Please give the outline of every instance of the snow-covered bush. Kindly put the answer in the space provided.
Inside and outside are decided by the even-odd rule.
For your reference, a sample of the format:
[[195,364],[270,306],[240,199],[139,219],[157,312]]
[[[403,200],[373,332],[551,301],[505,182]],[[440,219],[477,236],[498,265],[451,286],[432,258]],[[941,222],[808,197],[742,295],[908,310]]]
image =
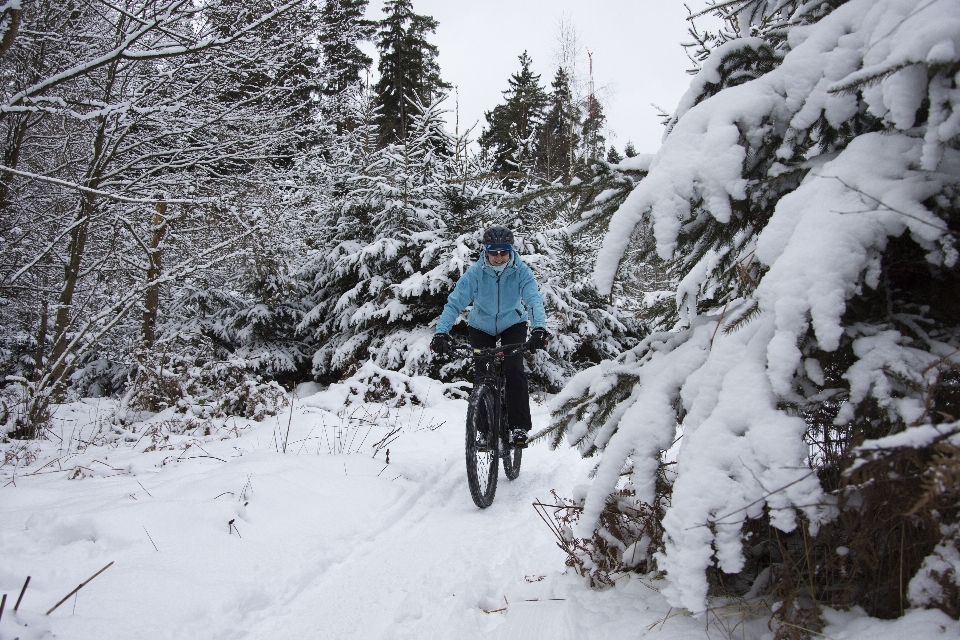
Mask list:
[[368,402],[392,408],[420,406],[429,406],[448,398],[467,399],[471,385],[465,382],[440,383],[425,376],[409,376],[401,372],[389,370],[379,366],[374,361],[367,361],[353,375],[341,382],[331,385],[324,394],[326,403],[322,407],[332,412],[352,415],[357,407],[361,407]]
[[155,412],[174,407],[177,412],[202,417],[216,417],[237,416],[259,420],[269,415],[274,415],[287,403],[286,392],[274,381],[265,381],[251,370],[250,363],[238,358],[219,360],[185,356],[177,353],[148,351],[140,354],[140,360],[124,397],[121,419],[127,416],[127,409]]
[[[650,245],[676,274],[674,328],[651,335],[631,351],[576,376],[553,403],[555,443],[565,437],[586,455],[603,452],[573,535],[590,539],[612,492],[628,489],[647,506],[658,501],[657,472],[668,449],[676,458],[676,476],[663,520],[663,546],[649,550],[668,580],[663,592],[672,604],[698,612],[706,608],[712,575],[735,574],[748,586],[763,567],[756,559],[757,530],[778,543],[777,553],[765,555],[766,568],[779,575],[782,620],[802,623],[818,602],[862,605],[875,615],[895,616],[912,603],[957,611],[929,586],[894,589],[893,567],[907,580],[916,574],[941,577],[943,595],[956,574],[932,568],[951,544],[959,494],[951,488],[936,501],[908,502],[928,477],[923,461],[934,459],[934,441],[907,436],[910,464],[894,455],[864,464],[878,439],[936,429],[942,446],[956,447],[960,397],[955,392],[960,345],[955,301],[960,293],[957,262],[960,108],[960,5],[946,1],[884,0],[808,3],[792,0],[737,0],[717,5],[731,28],[706,57],[648,170],[613,216],[593,272],[601,295],[611,292],[620,264],[638,232],[651,225]],[[843,519],[878,509],[889,496],[897,496],[871,540],[842,529]],[[863,556],[875,557],[841,587],[826,558]],[[876,477],[893,472],[907,485],[886,496],[869,488]],[[816,600],[792,599],[804,589]],[[868,479],[855,471],[873,469]]]
[[[369,149],[369,132],[362,128],[344,135],[344,157],[338,162],[336,183],[340,188],[327,213],[332,237],[326,252],[309,265],[314,286],[307,298],[309,307],[298,329],[314,337],[319,346],[313,357],[313,374],[322,378],[339,379],[350,375],[371,358],[380,366],[410,375],[431,371],[440,373],[438,364],[430,358],[429,344],[434,324],[457,280],[479,255],[482,230],[497,213],[488,180],[467,180],[468,173],[481,173],[464,154],[464,141],[455,139],[443,130],[441,100],[431,105],[419,105],[412,129],[405,140],[379,149]],[[462,373],[466,366],[461,360],[454,368]]]

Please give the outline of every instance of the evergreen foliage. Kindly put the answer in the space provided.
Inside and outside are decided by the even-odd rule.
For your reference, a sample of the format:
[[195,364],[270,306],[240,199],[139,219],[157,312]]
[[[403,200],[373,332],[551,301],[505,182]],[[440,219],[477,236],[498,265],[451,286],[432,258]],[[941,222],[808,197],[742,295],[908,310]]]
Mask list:
[[[520,189],[529,181],[523,179],[523,175],[535,172],[536,136],[540,130],[549,98],[540,84],[540,76],[531,70],[532,60],[526,51],[518,57],[522,68],[508,79],[508,88],[502,92],[506,102],[485,113],[487,125],[478,140],[484,151],[492,157],[492,170],[504,175],[504,184],[512,190]],[[522,174],[515,177],[509,174]]]
[[573,178],[581,137],[577,132],[582,116],[582,112],[573,95],[568,71],[561,67],[556,72],[551,88],[548,107],[539,136],[537,151],[538,163],[546,181],[551,183],[559,180],[566,183]]
[[378,122],[382,145],[402,142],[413,126],[415,110],[410,109],[412,103],[430,104],[439,99],[450,85],[441,79],[439,66],[436,60],[438,53],[437,47],[427,41],[428,35],[435,32],[438,22],[431,17],[414,13],[411,0],[386,0],[383,9],[386,16],[378,25],[377,46],[380,55],[378,69],[381,76],[374,88],[379,109]]
[[[456,179],[473,166],[464,166],[455,151],[463,145],[444,131],[440,101],[428,106],[413,105],[421,109],[412,116],[413,127],[406,140],[370,152],[368,147],[357,148],[352,174],[342,177],[343,191],[331,205],[339,218],[336,240],[315,278],[312,307],[300,327],[313,332],[320,346],[313,358],[315,374],[323,376],[349,375],[371,357],[381,366],[411,374],[430,370],[429,345],[431,329],[458,277],[473,261],[480,248],[478,243],[487,198],[481,188]],[[367,233],[357,234],[357,227],[367,228]]]
[[323,65],[320,90],[324,120],[335,126],[337,133],[342,133],[344,128],[352,128],[358,124],[349,115],[357,110],[354,105],[363,90],[364,75],[372,64],[373,60],[360,49],[359,43],[371,40],[375,33],[375,23],[364,18],[368,0],[326,0],[321,11],[318,37],[323,58]]
[[363,74],[368,70],[374,61],[359,48],[358,43],[372,39],[376,27],[375,23],[364,18],[369,0],[325,0],[320,16],[319,41],[324,63],[322,94],[327,97],[335,97],[359,89],[363,80]]
[[[729,29],[703,41],[698,71],[672,119],[662,150],[609,219],[594,273],[602,294],[631,277],[632,252],[661,257],[671,291],[653,318],[658,331],[620,357],[577,375],[554,402],[554,444],[564,439],[601,460],[572,534],[588,556],[613,534],[602,523],[616,521],[617,510],[660,520],[662,536],[641,538],[645,526],[633,527],[620,542],[615,570],[637,566],[666,572],[665,594],[673,605],[703,611],[709,595],[744,595],[762,574],[783,603],[773,622],[780,638],[818,626],[818,610],[801,593],[823,604],[864,606],[872,615],[894,618],[910,606],[936,606],[956,616],[957,572],[943,564],[945,549],[956,549],[957,485],[930,487],[930,478],[953,474],[960,437],[955,380],[960,333],[953,307],[957,285],[957,101],[943,90],[955,88],[956,53],[936,47],[936,21],[908,0],[816,3],[739,0],[716,5]],[[775,554],[758,541],[775,541]]]

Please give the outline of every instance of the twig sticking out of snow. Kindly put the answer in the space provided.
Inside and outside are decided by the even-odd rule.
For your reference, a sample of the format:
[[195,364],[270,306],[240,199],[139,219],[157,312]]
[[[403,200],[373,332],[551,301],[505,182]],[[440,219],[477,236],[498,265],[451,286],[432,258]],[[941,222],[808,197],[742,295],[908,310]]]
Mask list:
[[159,550],[156,545],[149,533],[146,529],[144,525],[143,528],[146,534],[157,552],[159,552]]
[[49,616],[54,611],[67,600],[82,588],[102,573],[108,568],[114,564],[114,561],[111,562],[94,574],[75,588],[56,604],[52,608],[47,611],[45,615]]
[[17,612],[24,596],[26,590],[28,586],[32,576],[27,576],[16,603],[14,607],[14,612]]

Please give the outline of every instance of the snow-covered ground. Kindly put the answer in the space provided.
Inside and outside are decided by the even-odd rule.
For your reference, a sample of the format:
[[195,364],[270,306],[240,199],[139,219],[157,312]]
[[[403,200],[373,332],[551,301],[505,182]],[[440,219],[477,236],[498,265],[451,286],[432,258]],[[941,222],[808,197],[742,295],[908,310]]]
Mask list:
[[[617,588],[596,592],[566,568],[551,533],[530,505],[537,499],[549,501],[551,489],[568,496],[593,465],[571,449],[550,450],[540,443],[525,452],[520,478],[512,483],[501,474],[495,505],[481,512],[470,500],[463,463],[464,400],[444,399],[438,387],[428,405],[392,408],[366,403],[342,410],[342,394],[335,389],[294,400],[293,409],[259,423],[229,418],[179,434],[165,430],[166,413],[121,429],[110,422],[117,406],[109,400],[89,400],[59,407],[53,423],[56,436],[44,443],[2,445],[6,462],[0,469],[0,592],[8,596],[0,627],[0,640],[56,637],[73,639],[236,638],[511,638],[592,639],[652,637],[663,639],[770,637],[764,618],[750,616],[756,607],[719,606],[698,619],[669,608],[657,591],[657,581],[636,576],[622,578]],[[913,612],[899,622],[880,622],[856,613],[828,612],[830,638],[960,637],[960,625],[938,612]],[[112,561],[112,565],[49,615],[44,613],[78,585]],[[546,423],[546,408],[534,404],[535,428]],[[12,608],[28,575],[32,578],[16,615]],[[393,431],[392,441],[375,452],[375,445]]]

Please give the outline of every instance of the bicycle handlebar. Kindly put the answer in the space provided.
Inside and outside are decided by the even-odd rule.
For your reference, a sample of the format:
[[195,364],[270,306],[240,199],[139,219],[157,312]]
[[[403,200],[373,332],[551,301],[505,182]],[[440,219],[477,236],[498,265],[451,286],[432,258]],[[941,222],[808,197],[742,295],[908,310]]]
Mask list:
[[499,347],[485,348],[474,348],[469,345],[459,344],[451,344],[451,351],[471,355],[474,357],[489,357],[500,358],[515,355],[528,350],[527,343],[517,343],[515,344],[503,345]]

